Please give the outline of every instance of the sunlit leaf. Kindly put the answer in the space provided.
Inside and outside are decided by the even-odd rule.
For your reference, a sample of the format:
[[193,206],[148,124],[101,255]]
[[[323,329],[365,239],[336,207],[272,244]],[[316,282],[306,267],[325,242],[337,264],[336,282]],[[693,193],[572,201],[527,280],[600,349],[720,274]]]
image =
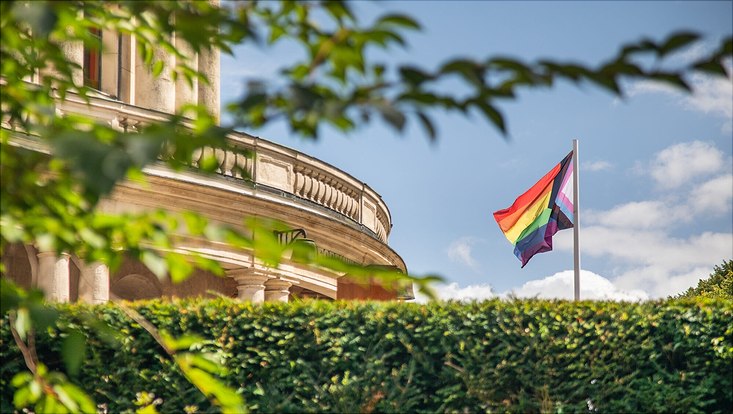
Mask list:
[[86,340],[83,334],[75,329],[70,331],[63,341],[61,347],[61,354],[64,364],[69,375],[74,376],[78,374],[81,364],[84,359],[86,350]]

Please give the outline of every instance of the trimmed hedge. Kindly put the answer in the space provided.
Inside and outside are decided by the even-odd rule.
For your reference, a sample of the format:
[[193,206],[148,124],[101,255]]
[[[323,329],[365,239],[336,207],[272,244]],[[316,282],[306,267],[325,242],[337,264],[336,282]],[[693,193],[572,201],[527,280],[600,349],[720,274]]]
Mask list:
[[[672,301],[635,304],[626,303],[543,301],[491,301],[468,304],[446,303],[431,304],[308,302],[257,306],[223,299],[136,303],[134,308],[160,329],[175,335],[194,333],[209,339],[199,347],[221,354],[229,371],[224,381],[241,392],[252,412],[588,412],[730,412],[733,408],[733,302],[722,300]],[[111,412],[135,410],[136,393],[146,391],[161,399],[160,412],[182,412],[195,406],[200,411],[215,410],[200,393],[187,382],[148,333],[111,304],[106,306],[58,305],[62,315],[57,328],[36,336],[39,358],[54,370],[63,370],[59,338],[70,328],[81,328],[87,336],[87,352],[79,374],[71,379]],[[6,316],[0,324],[0,379],[2,412],[13,411],[10,378],[24,368],[22,357],[13,342]],[[89,311],[121,333],[123,339],[114,347],[81,322]]]

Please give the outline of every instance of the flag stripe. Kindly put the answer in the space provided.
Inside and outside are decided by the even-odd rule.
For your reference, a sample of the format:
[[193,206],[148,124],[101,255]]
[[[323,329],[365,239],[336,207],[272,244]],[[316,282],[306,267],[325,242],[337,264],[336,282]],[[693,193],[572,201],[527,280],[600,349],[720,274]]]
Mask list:
[[545,210],[548,208],[551,194],[549,186],[544,194],[523,212],[523,213],[518,219],[514,226],[513,226],[505,232],[505,235],[510,242],[514,244],[518,240],[522,238],[522,235],[526,229],[532,225],[541,214]]
[[524,267],[535,254],[552,250],[552,237],[557,231],[573,227],[573,206],[572,202],[573,194],[572,181],[573,169],[571,152],[565,158],[528,190],[517,198],[511,207],[494,212],[494,217],[506,237],[515,247],[514,251]]
[[548,187],[553,181],[560,169],[560,164],[559,164],[549,172],[528,190],[517,198],[511,207],[494,212],[493,214],[501,229],[505,232],[516,224],[517,220],[523,215],[528,207],[532,205],[534,201],[541,197]]

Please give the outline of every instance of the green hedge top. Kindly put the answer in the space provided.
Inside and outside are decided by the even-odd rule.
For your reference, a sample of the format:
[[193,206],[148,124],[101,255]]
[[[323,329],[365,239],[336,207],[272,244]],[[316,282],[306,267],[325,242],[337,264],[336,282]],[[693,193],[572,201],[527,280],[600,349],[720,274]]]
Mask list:
[[[253,412],[505,412],[589,412],[732,412],[733,402],[733,302],[724,300],[680,300],[639,303],[542,301],[530,300],[427,304],[334,302],[307,301],[298,303],[253,305],[224,299],[141,302],[131,305],[157,328],[177,337],[192,333],[207,339],[192,345],[192,349],[213,354],[226,367],[225,382],[243,396]],[[89,393],[99,405],[113,412],[136,409],[143,392],[154,394],[161,412],[207,411],[216,409],[184,377],[150,335],[113,304],[103,306],[59,305],[62,316],[54,329],[37,336],[39,359],[58,371],[63,369],[58,338],[70,329],[82,329],[87,343],[82,369],[71,380]],[[0,328],[2,411],[12,410],[11,377],[25,368],[4,318]],[[90,312],[120,334],[117,341],[109,341],[104,333],[83,323]]]

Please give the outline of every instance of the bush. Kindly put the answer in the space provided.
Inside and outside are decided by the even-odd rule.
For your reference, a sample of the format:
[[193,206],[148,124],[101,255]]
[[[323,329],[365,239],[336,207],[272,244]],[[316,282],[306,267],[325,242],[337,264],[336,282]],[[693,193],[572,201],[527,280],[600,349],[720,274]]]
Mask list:
[[[243,395],[251,411],[258,412],[561,412],[730,412],[733,404],[733,302],[725,300],[679,300],[633,304],[629,303],[538,301],[490,301],[470,304],[442,303],[431,304],[308,302],[256,306],[222,299],[135,303],[134,308],[160,329],[175,335],[194,333],[210,340],[195,346],[221,356],[228,371],[223,380]],[[59,305],[62,316],[56,328],[37,335],[39,358],[54,369],[63,371],[58,338],[74,327],[83,330],[87,338],[86,355],[79,374],[71,378],[111,412],[136,410],[143,390],[160,399],[159,411],[214,410],[203,395],[190,385],[148,333],[112,304],[103,306]],[[0,326],[2,412],[12,411],[11,378],[25,368],[4,318]],[[122,335],[114,347],[96,330],[87,329],[82,322],[89,311]]]
[[719,266],[715,266],[713,271],[708,278],[699,280],[697,286],[690,288],[679,296],[681,298],[692,298],[700,296],[711,298],[720,298],[733,300],[733,260],[726,260]]

